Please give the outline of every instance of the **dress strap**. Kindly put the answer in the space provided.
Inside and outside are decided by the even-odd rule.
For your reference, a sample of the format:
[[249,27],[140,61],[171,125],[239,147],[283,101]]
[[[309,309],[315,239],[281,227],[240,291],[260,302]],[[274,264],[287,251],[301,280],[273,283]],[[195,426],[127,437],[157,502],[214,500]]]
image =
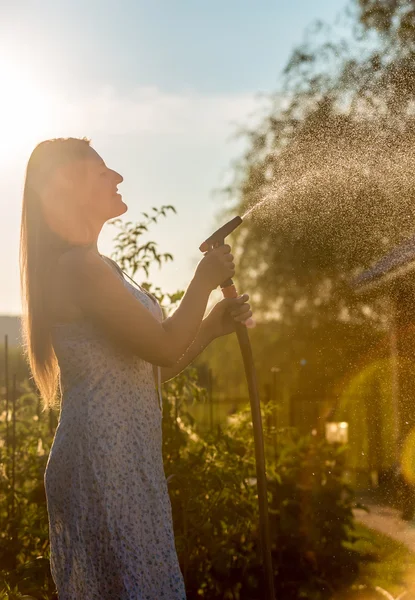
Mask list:
[[108,257],[101,255],[104,260],[109,261],[116,269],[123,278],[126,277],[142,292],[146,294],[154,303],[158,304],[158,302],[154,295],[153,295],[144,288],[139,284],[127,273],[121,269],[117,263],[112,259]]

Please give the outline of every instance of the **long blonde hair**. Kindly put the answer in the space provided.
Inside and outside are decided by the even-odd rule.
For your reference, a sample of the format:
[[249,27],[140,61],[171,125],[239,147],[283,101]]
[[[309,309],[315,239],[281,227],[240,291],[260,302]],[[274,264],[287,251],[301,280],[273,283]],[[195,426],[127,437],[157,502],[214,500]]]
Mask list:
[[43,410],[57,407],[58,403],[57,395],[59,376],[59,368],[52,342],[52,330],[47,301],[49,291],[48,278],[51,267],[65,247],[66,241],[49,227],[42,204],[42,191],[57,168],[72,160],[83,158],[89,149],[89,140],[74,138],[58,138],[41,142],[33,151],[27,164],[22,207],[20,246],[20,269],[22,302],[23,306],[22,327],[25,354],[29,362],[33,377],[43,400]]

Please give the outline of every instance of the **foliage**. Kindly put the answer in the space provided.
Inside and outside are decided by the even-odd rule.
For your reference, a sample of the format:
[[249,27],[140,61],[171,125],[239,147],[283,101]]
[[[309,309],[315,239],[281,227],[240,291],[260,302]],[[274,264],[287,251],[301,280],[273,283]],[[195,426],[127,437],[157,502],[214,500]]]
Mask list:
[[[254,128],[246,131],[247,149],[234,170],[234,180],[225,193],[228,197],[227,213],[246,215],[244,225],[235,231],[233,247],[238,260],[237,281],[239,289],[250,292],[256,319],[267,323],[266,357],[259,344],[255,349],[263,386],[271,381],[270,365],[280,367],[279,390],[295,419],[311,427],[317,426],[321,404],[327,403],[322,415],[332,414],[352,382],[374,362],[388,359],[389,348],[385,343],[390,308],[380,295],[356,294],[353,278],[414,232],[415,212],[414,110],[415,48],[414,6],[411,0],[354,0],[334,28],[317,23],[293,52],[262,122]],[[215,356],[209,356],[209,366],[226,364],[230,341],[217,344]],[[376,391],[374,387],[366,397],[376,403]],[[237,369],[232,365],[234,372],[228,379],[238,380]],[[404,417],[412,412],[408,401]],[[301,357],[306,361],[306,369],[300,366]],[[390,292],[386,284],[382,291]]]
[[[10,380],[10,374],[16,374],[17,380],[22,381],[30,378],[30,369],[24,355],[22,347],[11,345],[9,341],[8,344],[0,344],[0,385],[3,389],[6,385],[6,380]],[[7,361],[6,358],[6,347],[7,349]],[[9,377],[7,379],[7,373]]]
[[367,30],[374,29],[383,35],[385,39],[397,45],[398,41],[402,47],[402,51],[407,52],[413,52],[415,48],[415,8],[411,0],[358,0],[359,20]]
[[[384,351],[385,343],[383,337],[373,332],[369,324],[351,324],[327,319],[324,327],[315,327],[312,321],[305,319],[292,323],[275,321],[259,322],[255,329],[251,330],[250,335],[261,394],[267,396],[267,388],[271,388],[270,393],[277,393],[279,403],[285,404],[301,402],[305,405],[309,399],[311,404],[327,404],[327,411],[333,410],[342,397],[349,379],[354,377],[364,366],[366,360],[372,360],[370,356]],[[242,364],[236,338],[229,336],[217,340],[206,349],[196,364],[210,366],[213,374],[213,387],[216,399],[246,398],[246,388]],[[296,422],[286,421],[285,424],[300,426],[302,419],[302,410],[299,404],[294,409]],[[277,390],[273,390],[274,382],[273,368],[277,368]],[[310,431],[310,420],[308,420],[307,431]]]
[[[164,393],[163,448],[165,469],[172,503],[178,554],[186,581],[189,598],[238,598],[242,600],[262,597],[262,571],[258,542],[258,519],[252,427],[248,407],[233,416],[228,424],[202,436],[195,431],[193,420],[184,407],[191,401],[204,401],[205,395],[196,382],[197,371],[190,369],[166,384]],[[274,452],[272,442],[276,432],[268,428],[268,472],[270,479],[271,520],[276,581],[284,598],[330,598],[330,591],[356,572],[357,557],[346,548],[352,526],[352,493],[341,479],[342,451],[312,438],[301,438],[293,432],[279,432],[278,452]],[[55,598],[49,569],[47,516],[43,482],[43,475],[56,421],[41,413],[38,398],[23,383],[17,391],[15,434],[10,441],[9,452],[3,444],[2,464],[5,468],[0,483],[2,529],[0,563],[5,598],[20,598],[23,593],[40,600]],[[11,477],[11,464],[14,459],[15,477]],[[2,421],[1,430],[4,438],[6,424]],[[302,564],[301,575],[293,566]],[[14,518],[12,514],[12,496],[15,500]],[[275,408],[270,404],[267,410],[271,412]]]
[[131,278],[134,278],[137,272],[143,271],[146,277],[146,281],[141,282],[142,287],[151,292],[161,304],[167,299],[167,306],[171,309],[181,298],[184,292],[178,291],[172,294],[166,294],[158,287],[154,288],[148,280],[150,268],[156,263],[160,269],[164,263],[174,260],[170,253],[159,253],[157,243],[153,241],[141,242],[141,238],[148,233],[150,225],[156,224],[161,216],[166,217],[169,211],[176,212],[175,207],[168,205],[158,208],[153,207],[150,215],[146,213],[142,213],[144,218],[139,222],[134,223],[130,221],[125,222],[120,219],[114,219],[110,223],[116,227],[119,231],[114,239],[114,247],[113,258],[120,266],[124,270],[128,273]]
[[37,599],[54,598],[54,586],[50,573],[48,555],[48,525],[43,476],[56,422],[52,412],[47,416],[41,412],[40,400],[25,381],[17,384],[16,389],[12,391],[8,419],[4,410],[1,416],[0,429],[1,433],[0,520],[0,598],[20,599],[22,594],[26,594]]
[[[415,210],[412,198],[415,190],[413,146],[415,123],[413,117],[414,46],[413,3],[408,1],[400,3],[373,0],[353,3],[348,20],[330,34],[320,24],[293,53],[285,69],[283,87],[276,93],[268,113],[258,128],[246,132],[250,146],[236,168],[234,184],[227,190],[232,201],[231,208],[241,214],[264,198],[269,198],[249,217],[249,227],[236,232],[236,247],[240,257],[239,281],[242,289],[255,289],[259,309],[292,321],[305,317],[323,323],[328,313],[338,319],[374,319],[376,314],[384,314],[384,307],[373,302],[376,311],[367,312],[367,299],[356,298],[350,282],[355,273],[364,268],[413,231]],[[412,37],[410,43],[400,43],[404,31]],[[382,29],[379,14],[388,19]],[[379,35],[378,29],[387,30],[387,35]]]
[[329,445],[324,439],[311,436],[302,437],[292,431],[280,436],[278,457],[276,463],[275,485],[272,505],[276,512],[276,545],[278,552],[276,563],[278,570],[276,583],[280,590],[280,596],[286,598],[330,598],[335,589],[348,585],[354,580],[358,572],[359,554],[350,548],[348,543],[355,540],[353,517],[353,491],[343,480],[345,447]]
[[[170,410],[164,417],[164,452],[175,524],[176,544],[189,598],[207,598],[212,599],[233,598],[241,600],[264,597],[263,580],[258,534],[258,512],[255,481],[255,464],[250,410],[246,407],[232,417],[229,423],[214,433],[201,436],[194,432],[191,416],[181,413],[178,425]],[[351,582],[357,575],[359,555],[346,545],[353,541],[353,492],[342,480],[343,450],[312,437],[301,437],[293,431],[280,431],[277,449],[271,444],[276,432],[270,429],[267,437],[270,509],[275,581],[279,597],[289,600],[303,597],[318,600],[331,597],[333,590]],[[267,411],[273,412],[274,407],[270,404]],[[171,405],[167,396],[166,410]]]

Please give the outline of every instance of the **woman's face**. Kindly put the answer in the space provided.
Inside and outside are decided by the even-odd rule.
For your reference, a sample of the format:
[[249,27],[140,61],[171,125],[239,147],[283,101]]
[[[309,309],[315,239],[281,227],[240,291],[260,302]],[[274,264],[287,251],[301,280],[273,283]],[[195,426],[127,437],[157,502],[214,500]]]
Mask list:
[[84,160],[86,168],[80,182],[80,188],[78,191],[78,200],[81,204],[86,217],[96,223],[101,225],[110,219],[117,217],[125,213],[127,209],[127,205],[123,202],[122,197],[118,190],[117,186],[123,181],[123,177],[115,171],[107,167],[102,158],[91,148],[89,148],[89,156]]
[[127,207],[116,187],[124,180],[120,174],[106,166],[102,158],[89,146],[85,156],[56,168],[41,192],[42,202],[45,213],[46,220],[50,228],[61,237],[73,243],[89,243],[96,239],[104,223],[125,213]]

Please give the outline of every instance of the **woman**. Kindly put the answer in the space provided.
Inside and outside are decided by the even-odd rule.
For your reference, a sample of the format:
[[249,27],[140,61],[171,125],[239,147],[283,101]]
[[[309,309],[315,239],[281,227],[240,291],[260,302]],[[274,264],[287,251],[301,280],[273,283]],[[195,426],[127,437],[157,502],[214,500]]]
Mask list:
[[229,245],[215,249],[202,258],[179,306],[172,316],[163,321],[160,307],[151,295],[127,282],[118,266],[98,253],[97,240],[103,224],[128,210],[116,188],[123,180],[122,176],[109,168],[86,140],[70,138],[44,141],[35,148],[28,163],[24,190],[21,237],[21,269],[25,315],[26,348],[35,380],[47,407],[53,405],[59,383],[61,400],[59,421],[45,472],[45,485],[49,518],[51,567],[60,600],[183,600],[185,592],[174,543],[171,509],[163,467],[161,427],[162,407],[156,387],[181,372],[213,338],[232,332],[235,321],[245,321],[251,314],[246,295],[234,300],[219,302],[203,320],[210,292],[235,272]]

